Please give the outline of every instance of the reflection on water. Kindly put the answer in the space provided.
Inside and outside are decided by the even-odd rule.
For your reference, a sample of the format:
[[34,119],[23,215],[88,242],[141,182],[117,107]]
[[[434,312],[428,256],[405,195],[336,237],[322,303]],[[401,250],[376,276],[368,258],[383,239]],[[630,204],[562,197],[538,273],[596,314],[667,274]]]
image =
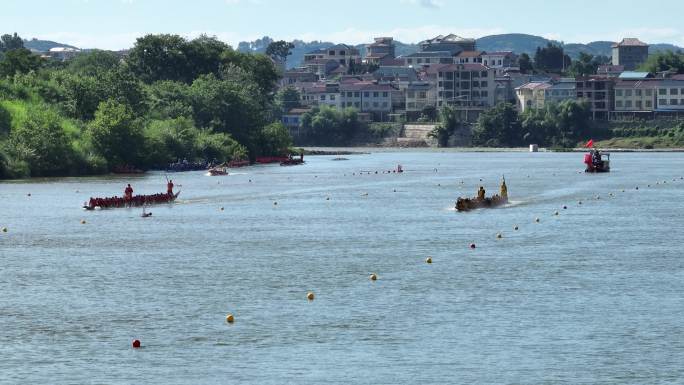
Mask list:
[[[0,225],[9,231],[0,235],[0,383],[215,383],[234,382],[263,383],[614,383],[679,382],[684,376],[684,329],[680,318],[684,308],[684,265],[679,248],[684,240],[682,190],[683,154],[614,154],[611,175],[584,175],[581,154],[523,153],[384,152],[349,156],[346,162],[331,161],[335,156],[309,157],[304,167],[254,166],[223,177],[206,177],[202,171],[169,175],[182,191],[177,204],[152,207],[153,217],[140,218],[140,208],[83,212],[79,206],[90,197],[120,195],[129,181],[137,193],[165,192],[164,173],[132,177],[117,176],[21,181],[0,184]],[[474,196],[479,185],[495,192],[504,173],[512,203],[502,208],[459,213],[452,209],[457,196]],[[134,337],[142,339],[142,350],[129,348]],[[234,325],[224,323],[227,312],[235,315]],[[399,163],[406,172],[386,174]],[[317,295],[313,302],[304,298],[309,290]],[[379,274],[376,282],[367,279],[372,272]]]

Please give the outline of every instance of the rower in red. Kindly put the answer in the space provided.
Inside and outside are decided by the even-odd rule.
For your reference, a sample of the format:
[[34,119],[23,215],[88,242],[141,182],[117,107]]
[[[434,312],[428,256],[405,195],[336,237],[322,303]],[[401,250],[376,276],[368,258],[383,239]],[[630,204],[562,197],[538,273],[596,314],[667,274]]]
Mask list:
[[172,180],[169,180],[167,184],[167,194],[170,196],[174,195],[173,194],[173,189],[174,185]]
[[132,200],[133,194],[133,189],[130,184],[128,184],[124,191],[124,196],[125,200],[129,201]]

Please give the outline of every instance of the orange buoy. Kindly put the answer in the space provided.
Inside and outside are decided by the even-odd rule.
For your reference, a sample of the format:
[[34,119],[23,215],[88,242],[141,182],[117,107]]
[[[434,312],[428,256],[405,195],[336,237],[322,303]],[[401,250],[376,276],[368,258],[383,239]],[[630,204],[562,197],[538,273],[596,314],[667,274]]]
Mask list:
[[134,339],[132,342],[132,347],[135,348],[140,348],[141,346],[141,341],[138,339]]
[[377,278],[377,274],[373,273],[370,275],[370,279],[373,281],[376,281],[378,277]]
[[234,316],[232,314],[228,313],[226,317],[226,322],[228,323],[232,323],[230,324],[234,323]]
[[307,294],[307,298],[309,301],[313,301],[315,297],[314,293],[312,292],[308,292]]

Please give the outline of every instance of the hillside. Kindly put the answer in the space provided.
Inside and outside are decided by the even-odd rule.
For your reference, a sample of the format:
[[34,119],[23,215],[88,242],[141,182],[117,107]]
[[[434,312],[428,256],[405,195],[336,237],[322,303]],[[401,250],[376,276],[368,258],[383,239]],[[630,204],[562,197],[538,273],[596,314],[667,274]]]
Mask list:
[[[479,50],[488,51],[513,51],[519,54],[524,52],[533,56],[537,48],[545,46],[549,43],[562,44],[563,43],[538,36],[526,34],[502,34],[487,36],[477,39],[477,46]],[[611,46],[614,42],[604,41],[596,41],[587,44],[575,43],[565,43],[564,46],[567,54],[573,58],[578,57],[580,52],[585,52],[596,56],[598,55],[611,56]],[[300,40],[293,40],[295,47],[287,61],[288,69],[301,65],[304,56],[307,52],[337,44],[332,42],[317,41],[307,42]],[[264,53],[268,44],[274,40],[266,36],[252,42],[239,42],[238,51]],[[396,47],[397,55],[406,55],[420,50],[417,44],[409,44],[396,41]],[[651,52],[670,50],[676,51],[684,49],[671,44],[662,43],[651,45]],[[362,55],[365,55],[365,43],[354,46],[359,49]]]
[[43,52],[49,51],[49,49],[56,47],[64,47],[77,49],[78,48],[67,44],[65,44],[47,40],[39,40],[34,38],[30,40],[24,40],[24,44],[25,48]]

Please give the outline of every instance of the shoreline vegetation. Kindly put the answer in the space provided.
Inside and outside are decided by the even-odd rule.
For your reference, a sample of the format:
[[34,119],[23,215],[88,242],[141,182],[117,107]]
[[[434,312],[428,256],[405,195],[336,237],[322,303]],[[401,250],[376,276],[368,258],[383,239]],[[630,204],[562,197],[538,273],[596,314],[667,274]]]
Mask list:
[[[309,148],[309,154],[352,155],[321,146],[420,150],[424,148],[387,141],[401,135],[404,121],[365,123],[354,108],[337,109],[323,105],[314,107],[302,115],[300,129],[306,134],[294,141],[281,119],[284,113],[300,106],[300,93],[292,87],[277,88],[282,73],[275,63],[286,60],[291,48],[286,42],[275,42],[268,55],[238,52],[214,37],[203,36],[190,40],[177,35],[162,34],[141,36],[125,57],[113,52],[94,50],[80,54],[66,61],[46,60],[23,48],[23,40],[15,34],[0,37],[0,179],[36,177],[98,175],[124,170],[163,170],[177,161],[202,162],[254,161],[257,157],[284,156],[291,153],[294,145]],[[424,111],[417,123],[435,125],[429,137],[442,148],[454,143],[454,137],[468,137],[464,151],[524,151],[530,143],[554,151],[571,151],[590,138],[605,149],[676,151],[684,150],[684,122],[668,121],[599,122],[591,120],[589,107],[585,101],[569,100],[520,113],[513,104],[503,103],[481,113],[476,123],[462,121],[457,109],[450,106]]]

